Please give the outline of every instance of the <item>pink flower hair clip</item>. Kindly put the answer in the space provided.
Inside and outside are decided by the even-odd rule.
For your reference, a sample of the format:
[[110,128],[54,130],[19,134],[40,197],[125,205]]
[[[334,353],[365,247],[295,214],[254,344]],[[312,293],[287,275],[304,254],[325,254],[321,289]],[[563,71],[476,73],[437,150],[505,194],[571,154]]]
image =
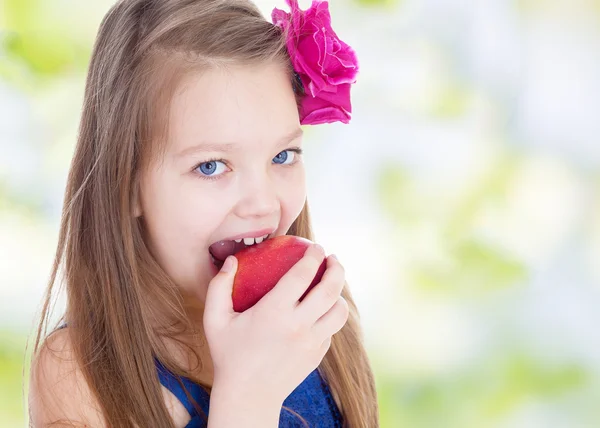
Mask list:
[[310,8],[304,11],[299,8],[298,0],[285,0],[291,9],[291,14],[276,8],[272,11],[273,24],[283,29],[286,35],[286,46],[290,56],[296,77],[303,89],[299,111],[300,123],[304,125],[312,125],[335,122],[349,123],[351,116],[350,86],[355,83],[359,68],[358,60],[354,50],[339,38],[332,28],[328,2],[321,0],[313,0]]

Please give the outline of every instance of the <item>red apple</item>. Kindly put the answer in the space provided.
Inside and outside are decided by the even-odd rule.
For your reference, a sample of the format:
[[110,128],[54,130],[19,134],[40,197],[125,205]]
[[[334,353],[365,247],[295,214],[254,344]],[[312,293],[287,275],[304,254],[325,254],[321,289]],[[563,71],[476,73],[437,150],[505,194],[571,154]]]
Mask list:
[[[310,240],[300,237],[288,235],[271,238],[258,244],[253,245],[243,249],[235,254],[238,261],[238,266],[234,280],[232,295],[234,311],[242,312],[253,306],[267,293],[273,288],[289,269],[301,259],[309,246],[313,244]],[[326,257],[321,264],[314,278],[303,295],[299,298],[300,302],[315,285],[319,283],[326,269]]]

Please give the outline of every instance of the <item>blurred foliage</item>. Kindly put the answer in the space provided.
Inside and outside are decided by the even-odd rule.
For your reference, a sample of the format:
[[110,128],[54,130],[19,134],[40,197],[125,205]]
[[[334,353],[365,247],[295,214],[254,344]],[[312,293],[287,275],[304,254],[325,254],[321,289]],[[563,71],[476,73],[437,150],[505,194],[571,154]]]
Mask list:
[[517,284],[526,278],[526,269],[524,265],[507,254],[481,242],[465,240],[459,243],[453,248],[449,248],[449,252],[452,256],[452,263],[448,266],[424,265],[416,267],[413,273],[415,285],[431,291],[450,292],[455,297],[467,296],[494,290],[498,288]]
[[44,213],[42,205],[39,198],[23,193],[13,192],[5,179],[4,181],[0,175],[0,219],[4,213],[15,214],[32,219],[42,220]]
[[475,233],[476,218],[487,204],[493,203],[503,196],[514,172],[516,160],[503,160],[471,189],[455,205],[442,200],[432,201],[417,189],[415,182],[400,165],[389,165],[383,168],[379,182],[380,199],[384,210],[404,231],[421,227],[435,230],[437,237],[436,244],[440,246],[443,256],[433,255],[432,260],[420,259],[412,264],[412,274],[415,285],[425,290],[441,292],[459,298],[522,283],[527,277],[527,270],[524,263],[514,258],[508,251],[494,247],[491,242],[484,240]]
[[[433,428],[464,428],[495,427],[514,412],[532,402],[541,402],[548,408],[574,400],[587,405],[589,410],[594,399],[598,397],[598,391],[591,388],[590,374],[577,364],[551,364],[518,350],[505,350],[482,359],[446,376],[409,378],[382,377],[377,380],[381,398],[382,426],[390,427]],[[584,412],[574,417],[574,422],[583,420]],[[597,414],[594,423],[600,423],[600,419]]]
[[33,90],[39,84],[45,82],[58,75],[70,72],[79,72],[86,68],[91,50],[88,40],[79,40],[61,20],[51,19],[46,12],[49,3],[39,0],[2,0],[3,17],[0,23],[0,78],[23,89]]
[[431,114],[440,118],[457,117],[464,114],[468,106],[470,99],[470,95],[468,88],[461,84],[454,82],[447,82],[436,98],[436,102],[432,107]]
[[403,1],[399,0],[355,0],[357,3],[363,6],[372,7],[397,7]]
[[24,372],[23,367],[25,359],[24,355],[26,339],[24,335],[11,331],[0,331],[0,419],[3,428],[15,428],[25,426],[24,422],[25,418],[24,401]]
[[[485,351],[473,355],[454,367],[423,373],[407,371],[399,360],[395,373],[388,372],[376,373],[381,406],[382,426],[420,428],[466,428],[518,426],[588,427],[600,426],[600,413],[595,404],[600,396],[598,375],[592,367],[577,359],[561,358],[540,351],[535,344],[519,345],[527,342],[527,336],[509,328],[508,338],[498,334],[487,341]],[[408,279],[402,286],[421,293],[436,293],[448,307],[455,305],[465,312],[472,308],[475,312],[483,310],[486,295],[509,289],[517,302],[529,279],[528,265],[514,254],[486,239],[477,232],[478,219],[488,206],[504,206],[510,187],[517,186],[516,177],[524,158],[507,154],[498,158],[494,167],[489,169],[473,184],[447,198],[440,198],[439,187],[434,191],[424,186],[401,164],[388,164],[382,168],[378,184],[379,200],[392,225],[391,236],[398,236],[407,241],[406,251],[410,251],[410,244],[417,245],[419,232],[426,229],[433,237],[422,254],[417,247],[408,257],[410,262],[401,268]],[[482,323],[497,320],[498,314],[488,317],[480,314],[475,318]],[[529,425],[518,418],[538,420],[537,425]],[[570,420],[569,425],[553,419],[555,415]],[[412,333],[416,337],[420,334],[418,324]],[[375,359],[374,367],[386,367]],[[498,333],[490,329],[490,334]]]

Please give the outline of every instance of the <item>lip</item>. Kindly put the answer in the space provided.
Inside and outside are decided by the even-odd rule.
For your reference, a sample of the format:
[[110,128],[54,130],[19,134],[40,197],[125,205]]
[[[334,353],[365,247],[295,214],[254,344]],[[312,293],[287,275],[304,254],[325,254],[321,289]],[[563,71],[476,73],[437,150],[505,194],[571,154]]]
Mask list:
[[223,262],[218,263],[217,265],[212,261],[212,257],[209,252],[208,260],[209,264],[211,267],[211,269],[213,276],[217,274],[220,270]]
[[267,229],[263,229],[250,232],[248,232],[223,239],[219,241],[232,241],[237,239],[252,238],[260,237],[265,235],[274,233],[276,229],[274,228],[271,228]]

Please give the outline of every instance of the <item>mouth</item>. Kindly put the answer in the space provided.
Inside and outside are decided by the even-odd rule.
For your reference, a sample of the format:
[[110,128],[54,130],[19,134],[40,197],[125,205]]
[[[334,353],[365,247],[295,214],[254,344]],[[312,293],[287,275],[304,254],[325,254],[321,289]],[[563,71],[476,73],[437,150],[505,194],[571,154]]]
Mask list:
[[212,263],[220,270],[225,260],[229,255],[233,255],[247,247],[256,245],[269,239],[274,235],[274,232],[262,235],[261,236],[230,239],[218,241],[210,245],[208,251],[210,255]]

